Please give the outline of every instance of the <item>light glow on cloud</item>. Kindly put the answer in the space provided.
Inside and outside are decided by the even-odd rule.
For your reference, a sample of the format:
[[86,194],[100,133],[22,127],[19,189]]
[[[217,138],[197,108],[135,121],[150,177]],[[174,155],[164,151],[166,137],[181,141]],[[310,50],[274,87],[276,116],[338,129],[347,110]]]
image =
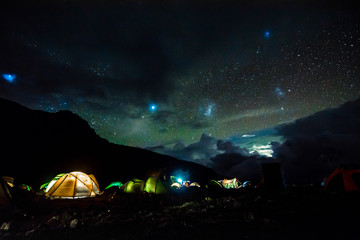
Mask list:
[[260,145],[254,144],[251,149],[249,149],[250,151],[248,152],[252,154],[256,152],[260,155],[261,155],[269,157],[272,157],[273,155],[273,151],[270,143],[266,144],[268,145]]

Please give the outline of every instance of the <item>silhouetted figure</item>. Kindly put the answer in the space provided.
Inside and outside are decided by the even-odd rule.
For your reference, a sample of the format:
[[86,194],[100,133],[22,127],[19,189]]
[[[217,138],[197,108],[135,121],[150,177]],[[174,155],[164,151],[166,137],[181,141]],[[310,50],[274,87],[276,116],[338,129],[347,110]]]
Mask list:
[[263,163],[262,166],[263,178],[261,186],[262,189],[278,191],[284,190],[285,186],[284,185],[282,174],[281,175],[280,163],[276,162],[272,163]]

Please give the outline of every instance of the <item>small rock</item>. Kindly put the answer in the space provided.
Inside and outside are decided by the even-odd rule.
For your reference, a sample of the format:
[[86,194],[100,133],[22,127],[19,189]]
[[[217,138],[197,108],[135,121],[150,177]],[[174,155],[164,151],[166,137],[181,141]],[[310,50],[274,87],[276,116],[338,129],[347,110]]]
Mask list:
[[26,237],[28,237],[32,235],[35,231],[35,229],[34,229],[27,231],[25,234]]
[[262,200],[261,196],[257,196],[254,200],[254,202],[258,202],[262,201]]
[[77,219],[73,219],[70,223],[70,228],[73,229],[77,227],[79,220]]
[[1,225],[0,230],[4,231],[8,231],[10,228],[11,222],[5,222]]
[[272,220],[268,218],[264,218],[263,221],[264,221],[264,225],[267,225],[271,223],[272,221]]
[[245,222],[250,223],[254,222],[255,220],[254,214],[251,212],[247,212],[245,213],[244,214],[244,218]]

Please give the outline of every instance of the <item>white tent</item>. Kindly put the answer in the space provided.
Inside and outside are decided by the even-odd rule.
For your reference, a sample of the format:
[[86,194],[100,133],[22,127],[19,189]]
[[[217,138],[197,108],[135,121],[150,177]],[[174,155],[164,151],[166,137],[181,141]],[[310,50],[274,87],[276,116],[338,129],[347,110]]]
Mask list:
[[51,198],[77,198],[94,197],[100,193],[98,184],[96,178],[92,174],[88,175],[82,172],[72,172],[65,174],[53,183],[48,185],[45,195]]

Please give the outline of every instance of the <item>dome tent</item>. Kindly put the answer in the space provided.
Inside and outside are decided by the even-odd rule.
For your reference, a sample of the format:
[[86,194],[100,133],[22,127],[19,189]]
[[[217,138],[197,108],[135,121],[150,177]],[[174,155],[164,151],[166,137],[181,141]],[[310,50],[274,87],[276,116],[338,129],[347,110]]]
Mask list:
[[162,194],[168,193],[168,190],[164,183],[159,179],[161,178],[155,177],[149,177],[146,181],[145,183],[144,190],[145,191],[149,193]]
[[327,177],[325,182],[324,185],[324,189],[329,191],[342,192],[346,192],[359,191],[360,189],[360,167],[358,166],[352,166],[348,165],[350,166],[341,166],[337,168]]
[[40,186],[40,190],[44,190],[42,191],[47,192],[51,187],[52,186],[54,185],[56,181],[62,177],[64,174],[65,176],[65,173],[61,173],[56,176],[50,181],[45,183]]
[[236,178],[232,178],[234,179],[227,179],[221,180],[221,183],[224,188],[229,189],[237,189],[241,187],[242,185],[242,183]]
[[145,192],[153,194],[163,194],[168,193],[168,188],[165,184],[160,178],[156,177],[150,177],[145,180],[141,180],[136,178],[134,178],[125,183],[122,187],[123,191],[127,193],[140,193]]
[[165,181],[166,177],[165,176],[166,169],[162,168],[160,169],[156,169],[148,170],[145,176],[145,180],[134,178],[126,182],[121,188],[123,192],[130,193],[142,193],[146,192],[152,194],[164,194],[169,192],[169,187]]
[[124,192],[129,193],[140,193],[144,191],[145,182],[146,181],[142,180],[136,178],[133,178],[125,183],[121,188]]
[[94,197],[100,194],[99,185],[95,177],[91,174],[88,175],[82,172],[74,171],[63,175],[53,184],[48,186],[47,190],[45,195],[51,198],[79,198]]
[[0,208],[1,210],[8,209],[12,206],[12,196],[9,190],[9,186],[4,179],[4,177],[0,177]]

